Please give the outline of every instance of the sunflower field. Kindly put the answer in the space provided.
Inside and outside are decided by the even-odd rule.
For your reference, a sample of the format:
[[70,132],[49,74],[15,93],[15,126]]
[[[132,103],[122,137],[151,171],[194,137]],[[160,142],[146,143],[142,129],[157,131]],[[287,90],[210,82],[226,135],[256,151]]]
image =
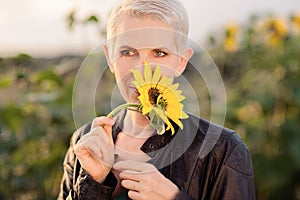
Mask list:
[[300,126],[300,48],[300,16],[292,15],[289,19],[272,16],[262,17],[252,17],[248,25],[230,24],[225,28],[224,32],[216,37],[210,36],[210,43],[212,47],[210,53],[220,70],[227,88],[227,110],[226,125],[239,133],[250,149],[254,166],[257,194],[257,199],[300,199],[300,136],[299,132]]

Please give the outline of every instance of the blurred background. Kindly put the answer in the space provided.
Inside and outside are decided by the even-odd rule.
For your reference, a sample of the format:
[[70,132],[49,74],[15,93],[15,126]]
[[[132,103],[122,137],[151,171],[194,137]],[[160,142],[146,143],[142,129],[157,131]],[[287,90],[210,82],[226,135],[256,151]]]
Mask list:
[[[75,128],[72,113],[72,91],[77,70],[87,54],[98,44],[104,41],[106,20],[111,8],[118,0],[55,0],[49,1],[27,0],[0,0],[0,199],[56,199],[59,191],[63,158],[68,147],[70,138]],[[225,126],[237,131],[248,146],[253,160],[257,193],[257,199],[300,199],[300,45],[300,4],[298,0],[275,0],[271,1],[249,0],[230,0],[226,1],[216,0],[183,0],[190,15],[190,38],[204,46],[221,72],[227,93],[227,112]],[[107,113],[99,107],[97,113]],[[210,115],[203,113],[203,118]]]

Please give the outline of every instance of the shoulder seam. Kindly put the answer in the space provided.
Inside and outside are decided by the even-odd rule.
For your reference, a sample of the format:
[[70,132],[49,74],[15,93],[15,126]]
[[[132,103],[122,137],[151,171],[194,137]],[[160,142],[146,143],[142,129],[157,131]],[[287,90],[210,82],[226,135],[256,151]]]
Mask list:
[[[243,144],[243,143],[241,140],[234,145],[233,146],[230,150],[229,155],[231,155],[233,151],[238,145]],[[234,136],[236,133],[237,137],[239,135],[235,132],[230,133],[232,134],[226,139],[229,140],[229,138]]]
[[233,170],[234,170],[234,171],[249,177],[254,177],[254,176],[252,173],[251,175],[240,171],[228,165],[224,164],[224,166],[229,168]]

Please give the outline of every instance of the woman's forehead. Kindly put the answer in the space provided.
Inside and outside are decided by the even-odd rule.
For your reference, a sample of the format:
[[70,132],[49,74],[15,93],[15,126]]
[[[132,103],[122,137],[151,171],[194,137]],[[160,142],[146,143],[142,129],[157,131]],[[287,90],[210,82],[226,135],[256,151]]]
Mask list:
[[137,29],[121,33],[108,41],[108,45],[109,44],[113,43],[114,49],[118,49],[125,46],[130,47],[137,49],[156,48],[166,48],[170,50],[174,50],[175,51],[177,46],[176,41],[176,36],[175,38],[176,33],[175,31],[168,29],[154,28],[150,28],[149,27],[145,28]]

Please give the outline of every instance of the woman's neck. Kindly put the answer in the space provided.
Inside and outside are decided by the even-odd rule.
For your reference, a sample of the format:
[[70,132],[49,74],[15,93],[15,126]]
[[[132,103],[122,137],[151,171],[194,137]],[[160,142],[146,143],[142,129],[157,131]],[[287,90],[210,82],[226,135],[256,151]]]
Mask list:
[[154,132],[154,130],[150,128],[150,124],[146,117],[140,113],[135,111],[127,111],[123,122],[123,127],[122,129],[123,133],[127,134],[130,136],[136,137],[139,138],[149,138]]

